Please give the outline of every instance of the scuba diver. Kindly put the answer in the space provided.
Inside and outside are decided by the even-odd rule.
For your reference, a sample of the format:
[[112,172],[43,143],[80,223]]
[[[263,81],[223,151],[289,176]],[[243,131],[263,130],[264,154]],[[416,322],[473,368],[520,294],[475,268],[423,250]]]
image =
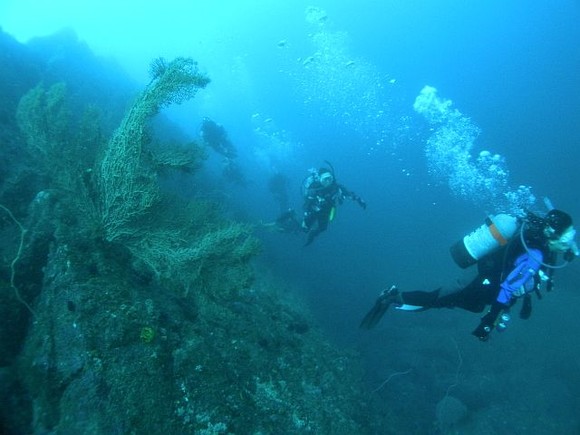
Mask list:
[[300,223],[297,218],[295,210],[289,206],[288,183],[289,185],[288,178],[284,175],[278,172],[271,176],[268,183],[268,187],[270,192],[278,203],[281,214],[275,221],[269,225],[275,228],[278,232],[287,233],[299,233],[302,231]]
[[229,160],[237,158],[237,152],[234,146],[229,139],[226,130],[222,125],[218,124],[206,116],[202,122],[200,134],[204,142],[216,152]]
[[222,173],[224,179],[233,184],[243,187],[247,187],[248,181],[245,175],[238,164],[235,160],[230,158],[226,158],[223,162]]
[[[486,223],[451,247],[451,254],[456,263],[465,270],[465,275],[450,284],[431,291],[418,291],[402,292],[395,286],[386,289],[380,294],[373,307],[362,320],[360,328],[370,329],[377,325],[391,304],[402,311],[421,311],[433,308],[459,308],[476,313],[482,313],[488,305],[488,310],[471,334],[485,342],[493,330],[503,331],[511,318],[510,310],[518,300],[523,300],[518,317],[528,319],[532,310],[532,292],[541,298],[540,288],[542,283],[546,283],[546,290],[550,291],[552,287],[552,276],[555,269],[562,268],[580,254],[574,238],[576,232],[569,214],[552,208],[544,218],[530,212],[522,219],[502,214],[487,219]],[[558,254],[564,257],[558,262]]]
[[222,176],[229,182],[244,187],[248,184],[245,176],[236,160],[238,155],[235,147],[230,140],[224,127],[205,116],[202,122],[200,133],[202,139],[205,144],[213,149],[217,153],[223,156],[222,169]]
[[279,208],[281,213],[285,213],[289,208],[288,183],[289,185],[288,179],[286,176],[278,172],[271,176],[268,182],[268,188],[270,192],[274,198],[279,204]]
[[281,233],[292,233],[297,234],[302,232],[302,229],[299,220],[297,219],[295,210],[289,206],[288,183],[289,185],[288,179],[284,174],[277,172],[271,176],[268,182],[268,188],[270,192],[279,205],[280,215],[275,221],[266,223],[261,222],[261,226],[267,229],[274,230]]
[[317,170],[311,169],[310,174],[304,181],[302,187],[302,192],[304,199],[304,212],[301,226],[304,232],[309,233],[305,246],[310,245],[318,235],[326,230],[329,224],[334,218],[337,206],[343,203],[345,198],[355,201],[364,209],[366,209],[366,202],[360,197],[353,192],[349,191],[345,186],[337,183],[333,167],[328,161],[328,167],[323,167]]
[[282,213],[274,222],[264,223],[262,221],[261,225],[263,228],[275,230],[281,233],[293,233],[297,234],[302,232],[302,227],[296,216],[296,213],[294,209],[290,208]]

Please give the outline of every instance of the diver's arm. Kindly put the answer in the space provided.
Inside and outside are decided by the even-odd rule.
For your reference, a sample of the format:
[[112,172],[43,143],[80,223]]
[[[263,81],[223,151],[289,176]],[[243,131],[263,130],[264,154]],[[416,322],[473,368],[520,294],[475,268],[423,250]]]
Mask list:
[[471,333],[481,340],[486,341],[489,337],[489,335],[500,321],[502,314],[509,309],[512,299],[529,292],[535,289],[535,283],[534,278],[540,268],[543,257],[541,251],[535,249],[531,249],[518,257],[515,262],[515,266],[508,276],[500,285],[499,293],[496,299],[491,305],[490,310],[482,317],[479,326]]
[[355,193],[346,188],[343,184],[339,184],[339,188],[342,196],[356,202],[364,209],[366,209],[366,202],[359,196]]
[[498,322],[502,313],[509,308],[505,305],[499,302],[495,301],[493,302],[489,310],[482,318],[478,327],[471,333],[475,336],[482,341],[486,341]]

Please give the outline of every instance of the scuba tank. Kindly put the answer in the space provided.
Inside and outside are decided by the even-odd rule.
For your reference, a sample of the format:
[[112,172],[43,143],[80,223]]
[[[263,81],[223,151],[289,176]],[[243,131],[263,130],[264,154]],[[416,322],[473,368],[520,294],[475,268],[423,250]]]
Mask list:
[[503,246],[515,235],[518,228],[518,219],[508,214],[500,214],[486,218],[485,223],[450,247],[450,252],[453,259],[458,266],[464,269],[476,263],[477,261],[501,246]]

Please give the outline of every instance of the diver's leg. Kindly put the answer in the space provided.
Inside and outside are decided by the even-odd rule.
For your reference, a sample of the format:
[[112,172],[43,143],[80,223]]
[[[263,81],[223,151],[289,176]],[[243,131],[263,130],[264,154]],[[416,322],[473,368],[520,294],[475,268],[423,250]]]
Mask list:
[[[400,292],[394,285],[388,290],[383,291],[375,303],[374,307],[366,314],[360,326],[366,329],[370,329],[378,323],[390,305],[394,304],[397,310],[412,311],[422,311],[434,308],[452,308],[456,307],[475,312],[481,312],[493,297],[494,286],[486,285],[484,277],[478,276],[476,269],[465,273],[448,284],[433,291],[418,291]],[[477,276],[465,284],[466,280],[474,274]]]
[[401,295],[403,301],[403,305],[399,309],[407,311],[415,311],[424,310],[432,308],[452,308],[458,306],[458,301],[465,299],[465,289],[474,281],[477,276],[477,267],[464,270],[457,276],[444,285],[433,291],[416,291],[402,292]]
[[400,294],[401,300],[401,304],[396,308],[405,311],[421,311],[433,308],[438,307],[438,303],[441,289],[440,288],[433,291],[413,291],[403,292]]
[[407,292],[400,294],[404,304],[396,308],[409,311],[424,310],[434,308],[460,308],[472,312],[478,313],[483,311],[486,305],[491,304],[497,291],[496,287],[485,283],[485,278],[478,276],[467,285],[457,291],[449,293],[443,287],[431,292],[417,291]]
[[329,222],[328,215],[320,213],[318,213],[316,217],[316,228],[310,231],[308,235],[307,241],[304,246],[310,245],[318,235],[326,230]]
[[304,246],[307,246],[311,244],[318,235],[322,232],[320,229],[321,228],[317,226],[317,227],[310,231],[308,234],[307,240]]
[[301,226],[304,231],[306,232],[310,231],[311,228],[316,220],[316,215],[313,211],[306,210],[303,215],[303,218]]
[[318,226],[319,232],[323,232],[327,230],[329,222],[329,211],[328,213],[325,211],[323,211],[319,213],[318,220]]
[[300,228],[300,224],[296,217],[296,213],[294,209],[289,209],[282,213],[276,220],[276,226],[279,232],[289,233],[293,233],[298,232]]
[[486,306],[492,304],[495,300],[497,296],[498,290],[497,286],[490,283],[484,277],[478,276],[470,283],[458,292],[456,293],[440,297],[439,301],[438,301],[441,307],[457,307],[471,312],[478,313],[482,312]]

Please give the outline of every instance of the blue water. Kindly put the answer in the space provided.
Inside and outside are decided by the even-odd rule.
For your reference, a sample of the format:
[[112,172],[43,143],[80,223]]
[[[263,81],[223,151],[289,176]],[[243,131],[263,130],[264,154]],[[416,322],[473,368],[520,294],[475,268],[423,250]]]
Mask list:
[[[348,328],[360,313],[353,309],[390,282],[434,286],[447,271],[447,246],[491,213],[517,208],[497,199],[523,185],[535,196],[523,205],[541,206],[543,196],[549,196],[556,205],[578,215],[575,188],[580,106],[578,28],[579,4],[575,2],[531,6],[522,2],[378,2],[365,1],[355,7],[345,2],[318,3],[319,10],[309,10],[306,5],[289,4],[260,13],[245,15],[246,33],[240,29],[222,56],[231,60],[218,74],[209,91],[224,96],[231,90],[232,105],[216,98],[210,112],[232,132],[232,137],[245,152],[245,167],[253,184],[235,196],[251,216],[268,221],[279,211],[264,186],[270,174],[280,171],[291,179],[292,204],[300,210],[299,186],[308,168],[322,165],[325,158],[333,163],[340,181],[364,197],[370,206],[364,212],[352,203],[343,204],[330,228],[309,249],[301,249],[302,241],[290,236],[264,235],[270,261],[278,259],[281,271],[305,287],[325,321]],[[446,153],[427,158],[426,146],[435,129],[412,106],[424,85],[434,86],[440,99],[450,100],[465,120],[480,132],[473,142],[440,146]],[[489,171],[490,161],[482,168],[461,169],[464,152],[474,161],[483,149],[500,158],[502,175]],[[473,179],[481,176],[493,184],[491,191],[483,191]],[[438,158],[447,164],[439,175],[432,159]],[[218,81],[221,74],[233,76],[231,82]],[[455,183],[468,183],[460,189],[449,180],[451,170]]]
[[[418,434],[425,430],[424,421],[437,420],[436,405],[447,394],[460,398],[469,410],[471,421],[463,428],[471,433],[566,433],[578,429],[579,402],[574,398],[580,390],[578,340],[574,319],[580,298],[575,287],[580,275],[577,263],[558,273],[558,290],[534,304],[534,317],[526,323],[516,318],[508,332],[483,345],[469,335],[479,319],[477,315],[452,311],[417,314],[389,313],[376,332],[361,334],[356,330],[359,320],[381,289],[395,282],[403,289],[434,288],[456,271],[448,258],[448,246],[481,223],[487,213],[516,210],[521,204],[541,210],[543,197],[547,196],[558,206],[579,217],[577,166],[580,156],[580,49],[579,2],[531,5],[527,2],[366,2],[353,6],[347,2],[319,3],[328,17],[321,22],[306,23],[304,10],[287,4],[283,21],[257,25],[264,33],[248,32],[236,42],[244,60],[247,97],[241,104],[270,120],[270,127],[287,141],[287,147],[268,147],[268,140],[261,143],[240,124],[240,113],[232,107],[215,108],[221,122],[240,133],[239,145],[248,151],[247,168],[254,183],[237,197],[250,216],[266,220],[276,214],[277,206],[263,187],[269,174],[279,170],[290,178],[293,205],[300,209],[299,185],[307,169],[331,160],[339,180],[362,196],[370,204],[365,212],[347,201],[328,230],[306,249],[295,235],[263,234],[266,263],[307,299],[323,330],[341,344],[359,348],[367,365],[369,388],[404,419],[418,421]],[[428,157],[427,146],[438,129],[412,108],[415,100],[425,85],[436,87],[438,96],[460,112],[462,121],[454,125],[463,134],[467,126],[480,132],[472,142],[438,140],[436,150]],[[499,173],[489,160],[476,167],[464,167],[466,152],[473,163],[484,149],[499,159]],[[524,196],[514,203],[504,202],[504,194],[518,191],[524,185]],[[478,179],[492,183],[489,190],[482,189]],[[381,388],[383,381],[400,372]]]
[[[291,206],[301,210],[300,185],[309,168],[331,161],[339,181],[367,200],[366,211],[347,200],[326,232],[306,249],[302,235],[257,232],[264,243],[264,253],[259,262],[279,276],[308,303],[321,329],[339,345],[358,348],[365,362],[369,388],[405,420],[414,421],[435,421],[437,403],[448,394],[461,398],[471,414],[470,433],[579,433],[580,347],[576,321],[580,298],[577,287],[580,270],[577,262],[558,273],[557,290],[535,303],[533,318],[526,322],[515,320],[509,331],[484,344],[469,335],[479,316],[453,311],[413,314],[390,312],[376,331],[359,333],[358,323],[381,289],[395,282],[404,290],[434,288],[456,271],[449,258],[448,246],[480,224],[488,213],[515,211],[523,204],[541,209],[544,196],[580,220],[577,177],[580,151],[580,1],[543,2],[505,1],[333,1],[318,1],[311,10],[309,2],[236,2],[226,23],[216,19],[207,5],[200,20],[215,31],[206,35],[184,27],[168,27],[167,34],[182,34],[180,50],[165,41],[163,28],[156,29],[159,50],[154,56],[193,56],[213,81],[192,103],[172,113],[184,129],[195,137],[202,118],[208,116],[225,126],[239,153],[239,163],[250,184],[246,187],[226,185],[232,209],[249,222],[272,221],[280,210],[267,188],[268,179],[277,172],[288,177]],[[453,141],[412,106],[426,84],[437,89],[437,96],[449,111],[444,115],[462,139]],[[136,56],[118,60],[132,72],[150,60]],[[517,201],[505,201],[504,193],[517,192],[520,185],[526,188]],[[498,159],[474,164],[483,150]],[[100,45],[80,28],[74,30],[90,44]],[[219,174],[219,157],[213,156],[207,164]],[[472,141],[464,135],[471,128],[480,132]],[[117,55],[113,40],[110,55]]]

